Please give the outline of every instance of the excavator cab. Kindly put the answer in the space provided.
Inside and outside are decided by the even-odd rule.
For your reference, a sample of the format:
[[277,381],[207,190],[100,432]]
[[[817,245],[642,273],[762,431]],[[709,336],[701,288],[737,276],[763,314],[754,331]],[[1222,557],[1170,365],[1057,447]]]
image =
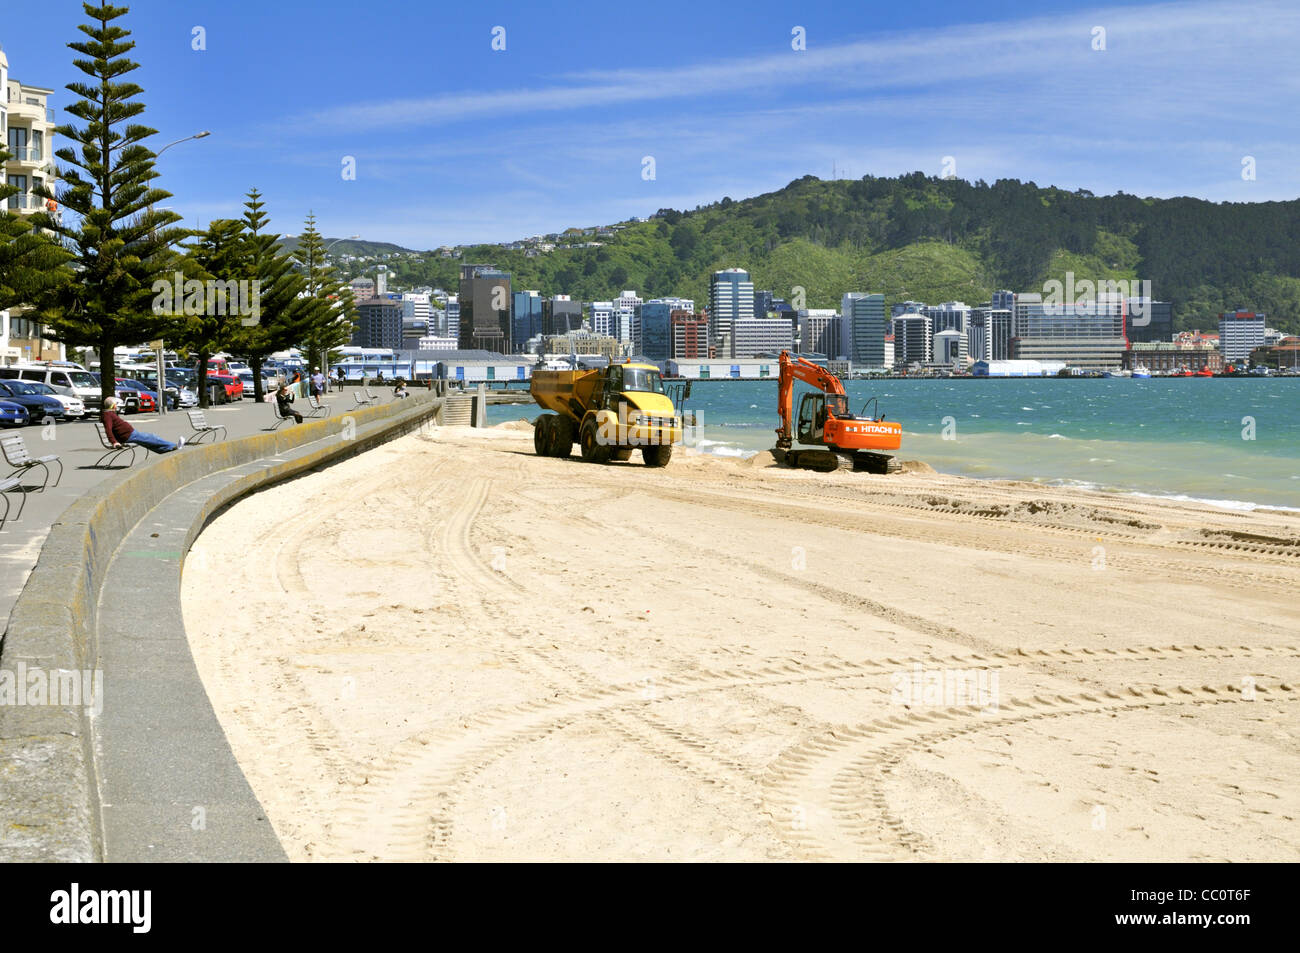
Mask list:
[[821,392],[803,394],[800,404],[798,418],[796,438],[798,442],[806,444],[822,444],[826,414],[826,395]]
[[800,443],[811,444],[823,444],[827,417],[839,419],[855,419],[850,411],[846,396],[816,391],[804,394],[801,398],[796,437]]

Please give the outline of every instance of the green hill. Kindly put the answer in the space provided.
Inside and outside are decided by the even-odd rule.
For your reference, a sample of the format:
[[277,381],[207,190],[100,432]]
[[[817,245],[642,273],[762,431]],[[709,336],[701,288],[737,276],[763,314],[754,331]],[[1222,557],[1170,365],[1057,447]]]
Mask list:
[[455,287],[461,261],[490,262],[514,274],[514,287],[569,294],[587,300],[608,298],[633,287],[645,297],[678,294],[706,304],[709,274],[722,267],[749,269],[757,286],[790,300],[796,286],[805,288],[807,307],[836,307],[846,290],[883,292],[889,302],[910,298],[934,303],[956,299],[974,305],[988,300],[991,290],[1040,291],[1046,280],[1119,278],[1150,279],[1155,298],[1173,301],[1177,327],[1212,327],[1220,311],[1243,306],[1268,313],[1270,326],[1300,333],[1300,202],[1216,203],[1190,198],[1148,199],[1122,194],[1099,196],[1008,180],[975,183],[914,173],[896,178],[824,181],[809,175],[778,191],[736,202],[729,198],[691,211],[661,210],[650,221],[626,226],[600,248],[562,249],[533,257],[493,245],[465,248],[461,259],[400,260],[393,266],[395,282]]
[[[413,250],[391,243],[346,238],[339,240],[332,238],[324,238],[325,244],[330,247],[330,256],[351,255],[357,256],[380,255],[387,253],[406,254],[419,254]],[[281,237],[280,244],[288,252],[292,252],[298,245],[298,236]]]

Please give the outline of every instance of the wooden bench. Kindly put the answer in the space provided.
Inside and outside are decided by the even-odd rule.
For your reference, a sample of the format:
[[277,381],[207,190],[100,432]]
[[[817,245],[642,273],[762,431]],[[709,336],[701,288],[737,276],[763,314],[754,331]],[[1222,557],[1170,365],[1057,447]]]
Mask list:
[[10,504],[7,493],[16,489],[22,492],[22,499],[20,503],[18,514],[15,519],[20,518],[25,502],[27,492],[20,479],[16,477],[11,477],[0,481],[0,496],[4,503],[4,511],[0,518],[0,531],[9,518]]
[[41,485],[40,492],[44,491],[49,484],[50,472],[48,464],[57,462],[59,470],[53,485],[58,486],[64,468],[58,455],[48,455],[37,458],[31,456],[21,434],[0,434],[0,444],[6,464],[15,468],[8,477],[14,477],[38,466],[44,470],[45,478]]
[[130,453],[130,461],[126,464],[128,468],[133,465],[135,459],[136,447],[130,444],[119,443],[115,444],[111,442],[105,427],[102,422],[95,422],[94,425],[101,444],[105,451],[94,466],[97,468],[110,466],[124,453]]
[[[224,440],[227,434],[226,428],[221,425],[210,425],[206,420],[205,412],[201,410],[189,410],[187,414],[190,424],[196,436],[191,437],[188,442],[192,444],[199,444],[204,436],[212,436],[214,443],[219,439]],[[216,432],[221,430],[221,438],[217,437]]]

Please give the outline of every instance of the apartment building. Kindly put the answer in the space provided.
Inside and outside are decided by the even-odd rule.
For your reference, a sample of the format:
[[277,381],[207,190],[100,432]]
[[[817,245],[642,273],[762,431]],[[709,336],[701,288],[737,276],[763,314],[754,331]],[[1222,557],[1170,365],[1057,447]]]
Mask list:
[[[53,191],[55,182],[54,147],[54,115],[48,104],[52,89],[27,85],[12,77],[6,55],[0,50],[0,137],[9,156],[3,168],[4,182],[18,191],[4,201],[5,213],[29,215],[44,211],[58,217],[59,209],[55,203],[34,195],[33,190],[43,186]],[[66,357],[64,346],[42,338],[41,324],[24,317],[21,309],[16,308],[0,312],[0,359],[10,363],[20,360],[62,360]]]

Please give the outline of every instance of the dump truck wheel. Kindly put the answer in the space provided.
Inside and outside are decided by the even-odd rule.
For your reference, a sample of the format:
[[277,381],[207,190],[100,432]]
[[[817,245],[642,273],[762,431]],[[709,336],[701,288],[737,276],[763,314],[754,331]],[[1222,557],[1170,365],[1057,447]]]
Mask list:
[[672,444],[649,446],[642,448],[642,456],[646,465],[652,467],[663,467],[668,465],[672,455]]
[[549,413],[538,417],[535,423],[534,442],[535,451],[538,455],[545,456],[551,455],[550,448],[553,438],[553,433],[551,424],[555,417]]
[[630,449],[620,449],[612,451],[611,455],[611,459],[615,461],[623,462],[630,459],[633,451]]
[[569,419],[556,415],[552,429],[551,455],[560,458],[568,458],[571,454],[574,441],[573,425]]
[[580,441],[583,460],[589,462],[603,464],[609,460],[610,448],[600,444],[596,425],[594,420],[590,420],[582,427]]

